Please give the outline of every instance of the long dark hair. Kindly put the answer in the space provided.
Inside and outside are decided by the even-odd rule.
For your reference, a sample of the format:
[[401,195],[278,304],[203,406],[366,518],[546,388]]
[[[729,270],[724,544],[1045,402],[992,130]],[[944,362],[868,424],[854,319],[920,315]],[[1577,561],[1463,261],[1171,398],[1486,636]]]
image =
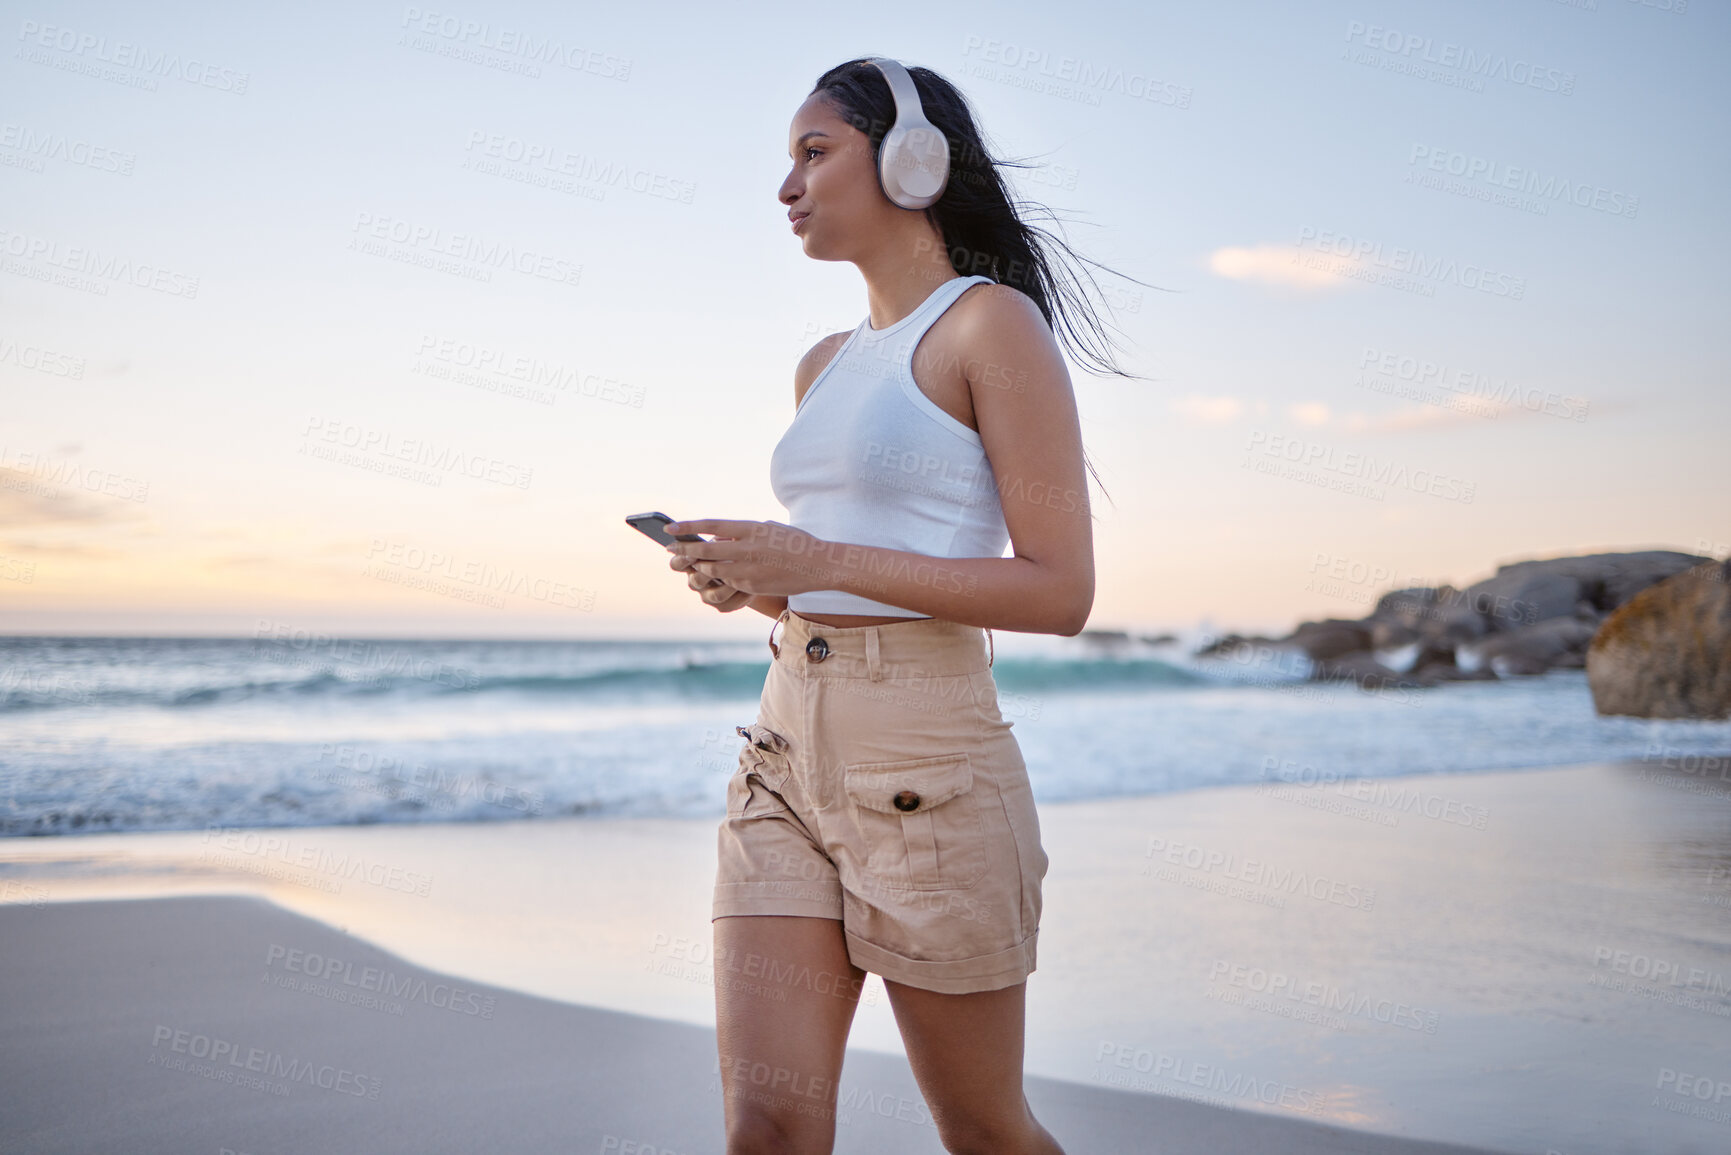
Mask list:
[[[941,198],[923,212],[943,238],[953,269],[962,276],[986,275],[1031,297],[1055,334],[1082,361],[1107,375],[1144,379],[1123,370],[1097,347],[1111,344],[1075,273],[1084,272],[1098,294],[1098,284],[1082,264],[1114,271],[1075,252],[1063,239],[1022,219],[1025,213],[1060,220],[1049,208],[1036,202],[1012,200],[998,166],[1029,168],[1036,166],[991,155],[964,95],[944,77],[922,66],[908,67],[928,120],[947,137],[950,153],[950,177]],[[864,57],[830,68],[816,80],[812,94],[821,93],[839,116],[869,138],[875,168],[883,139],[895,121],[895,101],[884,75]],[[1087,468],[1099,484],[1099,475],[1088,461]]]

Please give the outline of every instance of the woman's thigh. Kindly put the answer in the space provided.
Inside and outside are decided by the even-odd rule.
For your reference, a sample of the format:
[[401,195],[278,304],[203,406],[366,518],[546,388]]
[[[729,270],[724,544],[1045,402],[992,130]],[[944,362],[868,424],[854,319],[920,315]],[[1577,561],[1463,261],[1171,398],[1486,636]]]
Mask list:
[[842,1069],[847,1038],[866,974],[850,962],[840,920],[792,915],[722,916],[714,920],[717,1034],[725,1117],[730,1149],[776,1135],[797,1136],[796,1149],[828,1150],[834,1135],[838,1082]]
[[1026,982],[984,992],[960,994],[939,993],[885,979],[885,984],[915,1079],[947,1146],[953,1150],[1043,1150],[1032,1135],[1041,1134],[1028,1111],[1023,1086]]

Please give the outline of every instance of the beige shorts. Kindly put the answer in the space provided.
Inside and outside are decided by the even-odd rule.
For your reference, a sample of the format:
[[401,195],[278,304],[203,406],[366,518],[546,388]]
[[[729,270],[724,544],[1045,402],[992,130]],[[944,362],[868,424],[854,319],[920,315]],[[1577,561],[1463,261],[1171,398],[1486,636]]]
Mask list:
[[931,617],[853,629],[823,625],[788,610],[771,629],[772,660],[755,722],[737,728],[745,738],[718,834],[718,868],[711,919],[736,915],[799,915],[839,919],[853,964],[899,983],[945,993],[989,991],[1022,982],[1035,968],[1041,887],[1048,865],[1023,756],[998,705],[987,630]]

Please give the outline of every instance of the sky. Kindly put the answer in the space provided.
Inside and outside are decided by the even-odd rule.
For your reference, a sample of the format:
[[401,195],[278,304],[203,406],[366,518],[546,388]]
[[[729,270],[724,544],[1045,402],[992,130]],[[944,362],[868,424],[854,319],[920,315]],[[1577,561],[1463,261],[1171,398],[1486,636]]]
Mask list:
[[[706,608],[625,515],[786,520],[768,484],[769,453],[793,416],[793,366],[814,341],[866,317],[864,284],[853,265],[806,259],[779,202],[792,115],[826,69],[874,53],[938,70],[963,90],[997,155],[1041,165],[1007,172],[1017,195],[1058,213],[1053,229],[1092,261],[1124,378],[1096,377],[1069,358],[1085,446],[1106,487],[1093,489],[1097,589],[1090,629],[1286,631],[1302,619],[1362,616],[1391,587],[1475,581],[1522,558],[1649,548],[1731,554],[1726,260],[1731,21],[1723,7],[1684,0],[1498,0],[1494,3],[878,5],[870,22],[851,11],[698,4],[230,5],[8,4],[0,69],[0,634],[232,634],[287,628],[373,637],[757,637],[768,619]],[[458,468],[416,467],[429,450]]]

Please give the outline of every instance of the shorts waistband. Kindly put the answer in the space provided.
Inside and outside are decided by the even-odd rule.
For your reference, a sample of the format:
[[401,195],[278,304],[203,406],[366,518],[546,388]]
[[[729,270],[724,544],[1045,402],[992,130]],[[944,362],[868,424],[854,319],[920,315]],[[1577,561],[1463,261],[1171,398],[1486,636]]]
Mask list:
[[774,662],[801,676],[845,677],[874,679],[943,676],[977,673],[989,669],[996,657],[989,629],[937,618],[916,618],[874,626],[840,627],[814,621],[786,609],[772,626],[769,642]]

